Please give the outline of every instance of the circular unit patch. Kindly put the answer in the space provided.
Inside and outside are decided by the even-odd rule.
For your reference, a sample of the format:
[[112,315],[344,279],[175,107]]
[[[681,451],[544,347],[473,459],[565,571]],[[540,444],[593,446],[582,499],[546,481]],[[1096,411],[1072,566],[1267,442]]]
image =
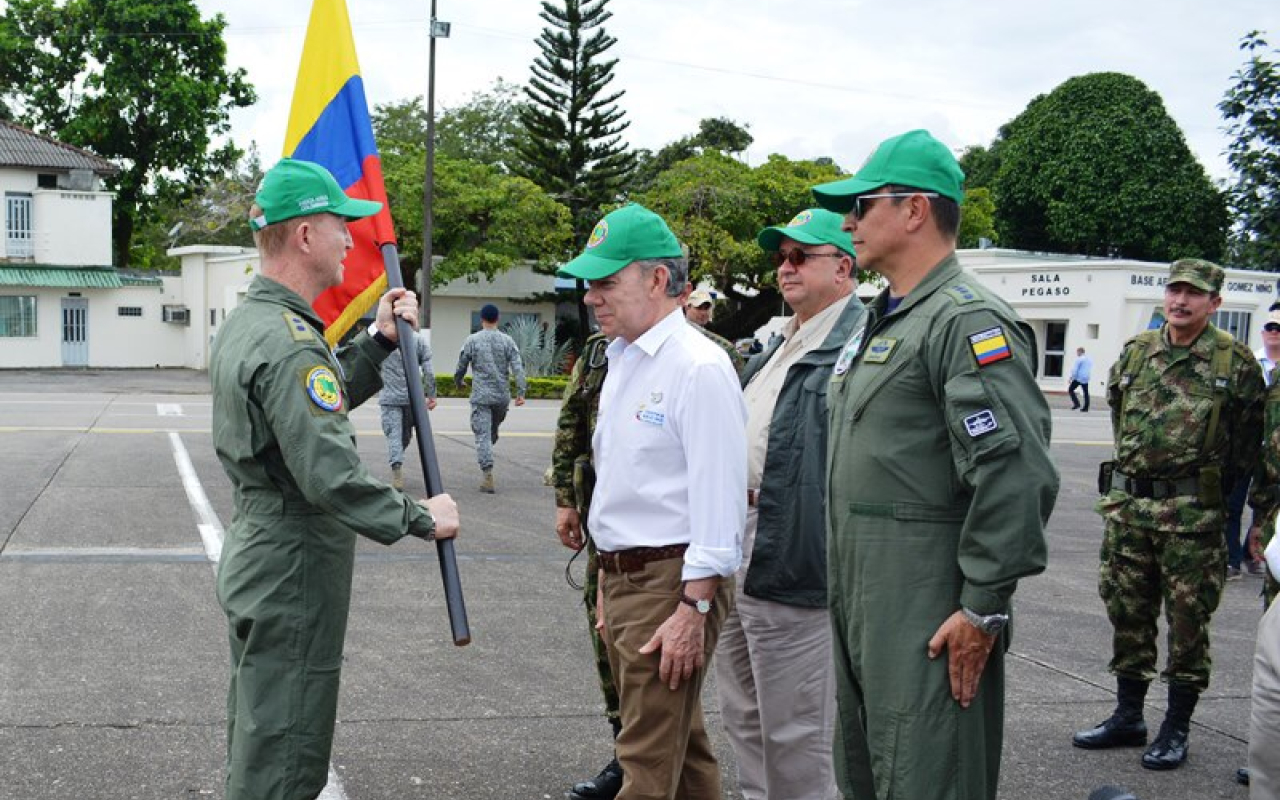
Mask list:
[[332,412],[340,409],[342,405],[342,393],[340,385],[331,370],[326,367],[314,367],[307,375],[305,384],[308,395],[314,404],[323,410]]
[[804,225],[811,221],[812,217],[812,212],[809,210],[805,210],[800,212],[788,223],[787,227],[799,227]]
[[609,229],[607,221],[602,219],[597,224],[593,230],[586,245],[586,249],[591,249],[603,244],[608,235]]

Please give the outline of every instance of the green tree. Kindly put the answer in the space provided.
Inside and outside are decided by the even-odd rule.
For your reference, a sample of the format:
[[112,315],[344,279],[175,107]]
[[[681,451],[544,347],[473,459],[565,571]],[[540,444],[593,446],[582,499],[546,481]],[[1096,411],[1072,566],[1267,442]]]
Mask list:
[[620,134],[629,126],[616,103],[625,92],[609,90],[617,60],[603,57],[617,41],[602,28],[612,15],[606,8],[609,0],[561,0],[558,6],[544,0],[540,16],[547,24],[538,38],[540,53],[531,66],[531,76],[525,90],[528,102],[517,111],[528,135],[518,143],[528,177],[569,208],[573,216],[575,244],[584,245],[600,214],[601,207],[620,198],[636,161]]
[[650,189],[659,175],[679,162],[711,150],[727,154],[739,154],[747,149],[754,141],[747,128],[726,118],[707,118],[700,121],[698,133],[683,137],[663,147],[656,153],[646,150],[636,151],[637,166],[629,186],[631,192],[638,193]]
[[691,280],[711,282],[729,301],[726,313],[721,313],[713,327],[722,334],[733,337],[748,335],[782,307],[772,264],[755,240],[762,227],[788,222],[798,211],[815,205],[810,190],[813,185],[840,177],[836,167],[772,155],[755,169],[713,148],[680,162],[658,175],[652,188],[636,199],[665,217],[680,241],[690,247]]
[[994,243],[998,240],[995,224],[996,214],[996,207],[989,188],[980,186],[965,189],[965,200],[961,207],[961,219],[958,235],[958,246],[962,248],[974,248],[980,246],[980,239],[986,239]]
[[0,21],[0,98],[22,124],[113,161],[122,171],[107,184],[115,193],[113,228],[116,265],[128,267],[135,226],[159,203],[178,202],[202,188],[209,179],[232,166],[240,154],[231,142],[215,147],[213,142],[228,132],[230,110],[251,105],[257,98],[242,69],[230,71],[226,68],[225,21],[221,14],[203,20],[195,0],[65,0],[10,0]]
[[[179,260],[165,255],[168,248],[186,245],[222,245],[254,248],[252,233],[248,225],[249,211],[264,173],[260,155],[255,142],[251,144],[246,154],[222,174],[214,177],[197,193],[176,204],[157,204],[136,228],[130,265],[141,270],[178,269]],[[159,194],[175,193],[161,190]]]
[[1071,78],[1047,95],[1038,96],[1006,127],[994,146],[1000,164],[993,184],[1000,241],[1007,246],[1031,250],[1164,261],[1193,256],[1218,260],[1224,251],[1227,222],[1226,202],[1192,154],[1179,127],[1167,114],[1160,96],[1131,76],[1114,73],[1099,73]]
[[[520,88],[499,78],[488,90],[473,93],[467,101],[457,106],[443,109],[436,119],[436,154],[456,159],[466,159],[497,166],[504,172],[515,173],[520,162],[517,144],[525,134],[518,112],[522,104],[522,93]],[[384,163],[403,153],[412,153],[425,147],[427,120],[422,96],[376,106],[371,118],[381,157]]]
[[[435,178],[435,226],[433,234],[433,252],[444,259],[432,272],[432,285],[438,286],[459,277],[494,276],[521,261],[533,261],[549,272],[556,262],[568,256],[573,245],[569,211],[527,179],[503,173],[497,166],[437,154]],[[424,149],[384,167],[384,177],[403,263],[420,264],[422,257],[422,183],[425,167]]]
[[1280,63],[1275,59],[1280,50],[1269,49],[1260,31],[1253,31],[1243,37],[1240,47],[1249,54],[1249,61],[1234,75],[1234,81],[1218,107],[1227,123],[1226,132],[1232,140],[1227,150],[1228,161],[1236,173],[1236,179],[1228,188],[1228,201],[1235,219],[1229,245],[1231,261],[1242,266],[1280,272]]
[[966,193],[970,188],[992,187],[999,167],[998,148],[994,145],[990,148],[979,145],[973,145],[964,149],[958,160],[961,168],[965,175],[965,183]]

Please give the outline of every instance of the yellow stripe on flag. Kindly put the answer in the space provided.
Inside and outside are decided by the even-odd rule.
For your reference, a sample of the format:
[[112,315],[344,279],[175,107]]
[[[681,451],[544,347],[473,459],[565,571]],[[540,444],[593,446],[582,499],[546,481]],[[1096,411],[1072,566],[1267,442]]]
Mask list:
[[350,78],[360,73],[345,0],[314,0],[288,123],[283,154],[287,157],[293,154],[298,145],[315,124],[324,110]]

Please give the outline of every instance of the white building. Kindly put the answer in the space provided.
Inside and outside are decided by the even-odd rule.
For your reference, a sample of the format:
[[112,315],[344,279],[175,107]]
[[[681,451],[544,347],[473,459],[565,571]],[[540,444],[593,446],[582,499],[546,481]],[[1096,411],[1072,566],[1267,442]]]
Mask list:
[[[1046,391],[1065,391],[1077,349],[1083,347],[1095,362],[1090,389],[1101,392],[1108,372],[1129,337],[1163,322],[1163,294],[1170,266],[1162,263],[1041,254],[995,249],[960,251],[961,264],[984,284],[1011,304],[1035,331],[1039,354],[1038,382]],[[1227,268],[1221,305],[1212,322],[1255,350],[1261,347],[1261,329],[1271,303],[1277,300],[1277,274]]]
[[106,160],[0,120],[0,192],[3,196],[3,237],[0,246],[0,366],[13,367],[108,365],[115,366],[148,366],[181,363],[182,338],[178,327],[150,324],[162,320],[166,307],[176,304],[174,279],[126,274],[112,268],[112,194],[102,189],[102,179],[117,172]]

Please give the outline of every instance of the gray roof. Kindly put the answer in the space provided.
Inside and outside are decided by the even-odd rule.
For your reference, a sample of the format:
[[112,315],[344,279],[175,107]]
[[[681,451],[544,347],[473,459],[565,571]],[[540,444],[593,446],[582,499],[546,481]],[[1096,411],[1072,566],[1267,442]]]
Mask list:
[[57,141],[7,121],[0,120],[0,167],[18,167],[61,170],[86,169],[102,176],[115,175],[119,170],[114,164],[89,152]]

